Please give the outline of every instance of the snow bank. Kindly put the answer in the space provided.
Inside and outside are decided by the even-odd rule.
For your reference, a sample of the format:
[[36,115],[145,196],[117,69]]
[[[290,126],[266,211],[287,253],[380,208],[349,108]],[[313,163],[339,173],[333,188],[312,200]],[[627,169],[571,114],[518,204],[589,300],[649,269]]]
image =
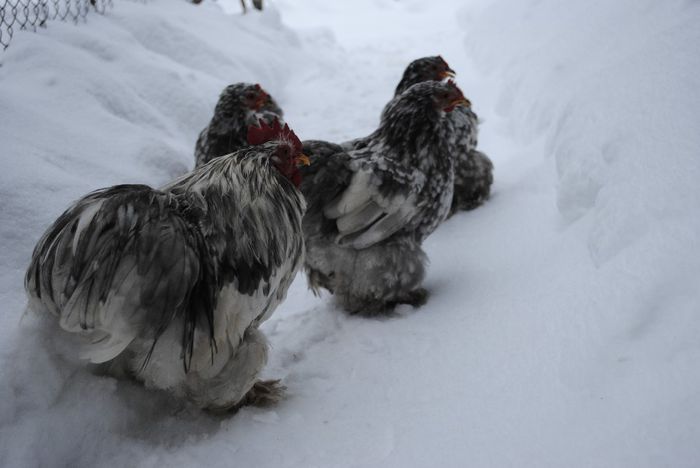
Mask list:
[[697,130],[700,93],[697,75],[700,65],[697,45],[700,41],[700,5],[685,1],[664,2],[628,0],[613,2],[600,1],[560,3],[556,1],[495,2],[476,18],[466,19],[467,44],[477,63],[493,76],[498,76],[502,92],[497,107],[498,114],[508,118],[517,137],[523,142],[544,135],[546,154],[555,160],[558,175],[557,202],[562,218],[569,222],[589,214],[593,218],[588,243],[593,260],[599,265],[647,235],[678,236],[676,221],[689,217],[689,207],[697,202],[697,181],[700,174],[700,134]]
[[[695,363],[700,355],[697,280],[700,275],[700,216],[698,212],[700,164],[700,106],[699,5],[695,2],[616,1],[561,2],[545,0],[517,2],[496,1],[465,8],[461,13],[469,56],[494,87],[493,111],[503,133],[511,138],[519,157],[541,162],[540,184],[548,184],[550,168],[556,171],[553,179],[559,222],[552,226],[559,235],[548,242],[530,238],[527,242],[551,244],[543,258],[548,264],[536,273],[545,284],[535,286],[544,296],[529,304],[547,312],[547,324],[555,323],[555,334],[545,333],[546,341],[560,334],[558,382],[564,386],[554,393],[572,400],[556,411],[568,413],[570,427],[544,433],[567,453],[552,449],[535,457],[556,464],[608,466],[694,466],[700,454],[690,440],[700,440],[698,425],[700,376]],[[530,224],[543,221],[543,217],[529,212]]]

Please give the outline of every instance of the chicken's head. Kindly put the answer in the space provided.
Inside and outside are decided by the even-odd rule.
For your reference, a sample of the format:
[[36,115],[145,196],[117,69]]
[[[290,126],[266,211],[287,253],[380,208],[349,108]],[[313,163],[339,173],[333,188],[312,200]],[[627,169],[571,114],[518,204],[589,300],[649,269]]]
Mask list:
[[291,181],[299,188],[301,181],[301,174],[299,170],[299,165],[308,165],[309,161],[308,157],[302,153],[302,143],[292,130],[286,124],[282,127],[276,118],[271,126],[260,118],[258,126],[249,126],[247,135],[248,143],[252,145],[261,145],[268,142],[275,142],[276,144],[270,148],[270,159],[277,170]]
[[239,83],[235,83],[226,87],[222,92],[216,106],[212,123],[221,132],[229,131],[231,126],[235,126],[237,122],[243,119],[244,114],[252,111],[256,112],[269,103],[271,98],[262,88],[259,84]]
[[459,87],[451,79],[447,83],[441,84],[440,88],[437,89],[435,93],[435,101],[437,106],[445,112],[449,112],[453,111],[455,107],[460,106],[470,107],[471,105],[470,101],[465,97]]
[[454,77],[456,74],[449,66],[445,60],[440,56],[430,56],[415,60],[409,64],[404,73],[402,79],[396,89],[396,94],[399,94],[413,85],[421,82],[430,81],[441,81],[445,79]]
[[456,76],[456,72],[450,68],[446,61],[440,56],[436,56],[434,61],[430,64],[431,71],[435,72],[440,80],[447,78],[453,78]]
[[251,110],[258,111],[266,104],[270,102],[270,95],[264,91],[264,89],[258,84],[248,87],[245,91],[243,96],[244,102],[247,108]]
[[446,78],[452,78],[457,74],[449,66],[445,60],[440,56],[431,56],[415,60],[407,68],[405,72],[414,75],[416,82],[427,81],[440,81]]

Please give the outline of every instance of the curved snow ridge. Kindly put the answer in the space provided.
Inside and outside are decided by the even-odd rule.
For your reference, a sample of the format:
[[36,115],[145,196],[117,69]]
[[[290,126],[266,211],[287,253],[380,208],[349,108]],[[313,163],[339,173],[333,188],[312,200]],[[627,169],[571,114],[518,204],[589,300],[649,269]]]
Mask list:
[[[593,261],[599,266],[650,232],[654,226],[676,216],[687,217],[690,199],[696,194],[695,186],[700,170],[698,120],[700,116],[700,89],[695,78],[700,68],[697,46],[700,41],[700,6],[695,2],[638,0],[577,2],[531,1],[517,3],[496,1],[480,15],[468,16],[467,41],[474,50],[477,63],[503,82],[498,111],[504,119],[511,121],[517,136],[524,142],[545,134],[545,153],[555,159],[558,176],[557,207],[567,223],[590,214],[592,222],[588,243]],[[512,52],[506,55],[498,52],[505,46]],[[510,34],[500,35],[505,28]]]

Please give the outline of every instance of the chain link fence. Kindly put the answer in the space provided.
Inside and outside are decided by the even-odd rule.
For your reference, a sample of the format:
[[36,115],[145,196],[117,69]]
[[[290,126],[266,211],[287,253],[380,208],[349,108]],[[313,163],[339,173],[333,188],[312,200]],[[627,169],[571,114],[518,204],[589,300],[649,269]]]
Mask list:
[[4,49],[8,48],[15,32],[23,29],[35,31],[39,27],[45,27],[47,22],[51,20],[57,20],[78,22],[84,20],[90,11],[102,14],[113,5],[113,0],[0,0],[0,45]]

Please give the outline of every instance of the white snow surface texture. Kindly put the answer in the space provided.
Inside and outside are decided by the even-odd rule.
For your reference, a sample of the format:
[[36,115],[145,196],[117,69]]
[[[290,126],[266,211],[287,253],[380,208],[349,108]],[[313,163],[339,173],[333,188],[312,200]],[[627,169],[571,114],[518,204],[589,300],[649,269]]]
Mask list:
[[[700,27],[700,3],[689,0],[434,0],[275,0],[263,13],[240,14],[238,0],[191,4],[183,0],[151,0],[145,3],[118,1],[107,16],[91,15],[87,24],[52,23],[37,33],[19,32],[0,58],[0,303],[0,467],[144,467],[507,467],[700,467]],[[300,275],[283,304],[263,327],[273,346],[264,377],[283,379],[288,396],[273,409],[245,408],[233,417],[214,417],[131,383],[93,375],[59,360],[38,318],[24,314],[23,275],[34,245],[45,229],[71,202],[93,189],[120,183],[162,184],[192,167],[194,140],[210,117],[220,89],[235,81],[259,82],[285,108],[287,120],[302,139],[346,140],[372,131],[405,66],[414,58],[442,53],[482,119],[480,147],[496,164],[493,197],[482,208],[450,218],[425,243],[431,262],[426,284],[432,295],[423,308],[401,307],[395,317],[379,319],[348,318],[327,295],[315,298]]]

